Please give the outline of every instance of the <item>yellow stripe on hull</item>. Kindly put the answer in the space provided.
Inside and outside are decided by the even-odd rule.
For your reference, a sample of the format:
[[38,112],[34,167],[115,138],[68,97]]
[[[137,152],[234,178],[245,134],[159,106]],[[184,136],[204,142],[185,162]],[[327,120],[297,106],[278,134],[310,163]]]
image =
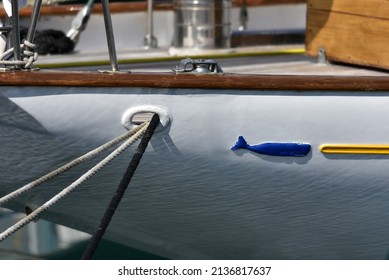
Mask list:
[[389,154],[389,144],[325,144],[320,146],[319,150],[323,153],[328,154]]

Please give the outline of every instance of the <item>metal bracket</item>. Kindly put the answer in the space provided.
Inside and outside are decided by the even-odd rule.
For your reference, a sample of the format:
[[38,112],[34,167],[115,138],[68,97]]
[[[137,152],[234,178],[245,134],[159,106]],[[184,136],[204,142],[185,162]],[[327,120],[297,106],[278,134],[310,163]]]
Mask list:
[[180,63],[173,71],[178,74],[184,73],[201,74],[220,74],[224,73],[223,71],[216,61],[212,59],[195,59],[187,58],[182,60],[181,59]]
[[325,48],[319,48],[318,51],[318,64],[328,64],[328,61],[326,56],[326,52]]

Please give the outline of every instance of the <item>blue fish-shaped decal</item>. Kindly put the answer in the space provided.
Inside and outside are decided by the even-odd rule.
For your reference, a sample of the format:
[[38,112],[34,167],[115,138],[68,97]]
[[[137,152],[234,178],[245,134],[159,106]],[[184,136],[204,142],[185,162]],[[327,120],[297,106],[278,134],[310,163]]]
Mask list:
[[254,152],[266,155],[277,156],[301,157],[306,156],[310,152],[311,146],[310,144],[290,142],[281,143],[279,142],[267,142],[255,145],[251,145],[247,144],[246,140],[240,135],[236,144],[230,149],[233,150],[242,149],[246,149]]

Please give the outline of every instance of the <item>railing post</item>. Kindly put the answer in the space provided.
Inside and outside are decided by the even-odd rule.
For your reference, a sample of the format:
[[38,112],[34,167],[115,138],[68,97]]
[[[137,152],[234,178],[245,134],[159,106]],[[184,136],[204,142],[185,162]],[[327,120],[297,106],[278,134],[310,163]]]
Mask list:
[[[19,5],[18,1],[13,1],[11,2],[12,8],[12,15],[11,19],[12,25],[12,42],[14,50],[13,52],[14,54],[14,59],[15,61],[19,61],[21,60],[20,37],[19,14]],[[15,64],[14,68],[19,69],[22,67],[19,65]]]
[[119,71],[116,52],[112,23],[109,5],[109,1],[107,0],[102,0],[102,5],[104,18],[107,40],[108,47],[111,66],[112,68],[112,72],[117,72]]
[[26,40],[31,43],[33,43],[37,22],[39,18],[40,10],[42,2],[42,0],[36,0],[34,4],[34,6],[31,21],[28,31]]
[[153,0],[147,0],[147,33],[144,39],[144,48],[148,49],[151,48],[157,48],[157,39],[154,37],[153,32]]

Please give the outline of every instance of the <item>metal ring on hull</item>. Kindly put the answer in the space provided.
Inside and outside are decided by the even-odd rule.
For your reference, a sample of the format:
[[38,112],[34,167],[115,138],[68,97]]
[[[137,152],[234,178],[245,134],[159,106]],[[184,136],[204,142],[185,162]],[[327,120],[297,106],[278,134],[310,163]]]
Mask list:
[[141,105],[143,106],[139,106],[133,107],[129,109],[123,114],[121,123],[126,129],[130,130],[139,125],[133,121],[134,116],[138,114],[147,113],[154,114],[158,114],[159,118],[160,118],[160,122],[158,126],[155,131],[155,132],[159,132],[165,129],[171,122],[171,117],[170,113],[167,108],[161,106],[149,105]]

